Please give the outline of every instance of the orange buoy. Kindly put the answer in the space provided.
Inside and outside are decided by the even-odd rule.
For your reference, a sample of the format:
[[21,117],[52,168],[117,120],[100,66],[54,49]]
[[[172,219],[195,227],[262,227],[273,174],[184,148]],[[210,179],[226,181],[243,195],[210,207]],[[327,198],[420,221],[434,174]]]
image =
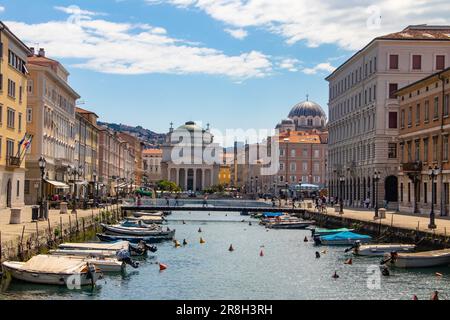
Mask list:
[[159,262],[159,267],[160,271],[164,271],[163,270],[167,269],[167,265],[160,263]]
[[327,254],[327,250],[324,250],[320,253],[324,254]]
[[206,242],[201,236],[200,240],[200,244],[202,244],[206,243]]
[[231,252],[235,250],[234,249],[232,245],[232,243],[229,248],[230,253]]
[[260,252],[260,257],[263,257],[264,255],[264,253],[262,249]]
[[173,241],[176,242],[174,244],[175,248],[177,248],[181,246],[181,245],[178,240]]
[[351,258],[347,260],[346,259],[345,264],[350,265],[352,265],[352,258]]

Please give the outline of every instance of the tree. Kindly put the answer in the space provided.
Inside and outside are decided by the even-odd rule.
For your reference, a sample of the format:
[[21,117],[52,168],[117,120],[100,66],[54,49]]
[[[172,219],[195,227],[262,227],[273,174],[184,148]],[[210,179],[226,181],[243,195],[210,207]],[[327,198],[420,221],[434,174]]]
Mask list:
[[165,191],[173,192],[177,192],[181,191],[181,188],[175,183],[170,181],[164,180],[159,180],[156,185],[158,190]]

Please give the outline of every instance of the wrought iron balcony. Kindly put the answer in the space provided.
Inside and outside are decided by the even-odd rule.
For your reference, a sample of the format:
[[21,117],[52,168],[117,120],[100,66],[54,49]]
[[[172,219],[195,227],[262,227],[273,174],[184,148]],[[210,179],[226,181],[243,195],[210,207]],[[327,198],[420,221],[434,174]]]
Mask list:
[[21,164],[21,160],[20,157],[8,156],[7,159],[7,166],[10,167],[19,168]]
[[414,162],[412,162],[402,163],[402,168],[403,172],[421,172],[423,167],[423,166],[422,162],[418,161]]

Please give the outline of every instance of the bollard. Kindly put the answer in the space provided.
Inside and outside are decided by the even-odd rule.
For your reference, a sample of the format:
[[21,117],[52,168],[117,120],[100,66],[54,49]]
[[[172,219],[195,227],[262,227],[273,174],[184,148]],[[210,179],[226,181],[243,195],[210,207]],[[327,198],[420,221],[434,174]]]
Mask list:
[[38,251],[39,249],[39,234],[38,221],[36,221],[36,245]]
[[60,215],[60,238],[62,241],[64,236],[63,233],[63,227],[62,218]]

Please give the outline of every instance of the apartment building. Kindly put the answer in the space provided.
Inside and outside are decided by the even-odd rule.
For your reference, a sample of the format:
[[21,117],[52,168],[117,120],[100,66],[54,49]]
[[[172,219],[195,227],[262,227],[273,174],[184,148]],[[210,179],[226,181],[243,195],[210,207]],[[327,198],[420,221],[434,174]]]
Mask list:
[[[399,32],[378,37],[373,40],[339,67],[326,79],[329,83],[329,163],[328,170],[330,194],[335,197],[342,198],[347,206],[362,206],[365,199],[370,199],[371,205],[375,207],[375,202],[388,201],[393,209],[398,207],[398,153],[397,146],[399,130],[399,103],[395,94],[398,89],[432,74],[449,66],[450,52],[450,26],[437,26],[419,25],[410,26]],[[376,189],[374,181],[376,171],[381,176]],[[375,188],[378,192],[375,200]]]

